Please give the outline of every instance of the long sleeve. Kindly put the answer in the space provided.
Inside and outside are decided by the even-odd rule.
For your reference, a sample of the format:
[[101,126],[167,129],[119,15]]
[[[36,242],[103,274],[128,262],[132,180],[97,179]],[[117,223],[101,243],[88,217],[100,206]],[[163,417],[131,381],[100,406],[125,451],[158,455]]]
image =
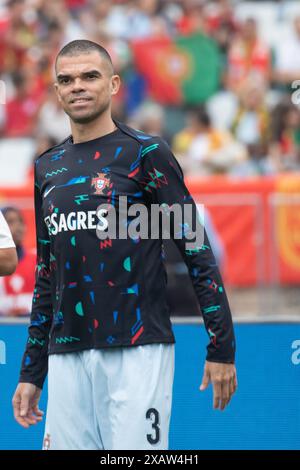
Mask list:
[[[235,339],[231,313],[221,276],[212,251],[206,232],[201,224],[197,207],[184,183],[182,170],[167,144],[163,140],[156,138],[147,142],[142,152],[141,171],[140,183],[151,203],[167,206],[171,209],[174,204],[181,206],[182,214],[186,204],[190,205],[191,211],[191,224],[185,223],[185,218],[176,228],[171,222],[171,230],[170,234],[177,246],[187,266],[199,304],[210,341],[207,347],[207,360],[214,362],[233,363],[235,358]],[[192,248],[187,247],[193,240],[189,239],[189,230],[196,229],[202,228],[204,235],[201,243]],[[180,231],[181,238],[177,237]]]
[[48,350],[49,334],[52,322],[52,303],[50,279],[50,244],[47,226],[44,221],[42,210],[42,202],[37,175],[37,171],[38,159],[35,168],[35,184],[34,191],[35,213],[36,232],[37,258],[35,273],[35,286],[33,296],[28,339],[23,357],[19,382],[26,382],[34,384],[40,388],[42,388],[48,369]]

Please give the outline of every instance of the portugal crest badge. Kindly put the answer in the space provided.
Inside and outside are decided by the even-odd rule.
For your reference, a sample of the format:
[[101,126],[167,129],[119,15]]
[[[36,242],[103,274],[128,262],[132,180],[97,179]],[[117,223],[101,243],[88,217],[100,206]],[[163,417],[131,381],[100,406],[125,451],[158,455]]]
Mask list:
[[91,181],[91,187],[94,188],[94,192],[91,194],[99,195],[104,194],[105,190],[109,189],[110,185],[110,176],[105,173],[97,173],[97,176],[92,178]]

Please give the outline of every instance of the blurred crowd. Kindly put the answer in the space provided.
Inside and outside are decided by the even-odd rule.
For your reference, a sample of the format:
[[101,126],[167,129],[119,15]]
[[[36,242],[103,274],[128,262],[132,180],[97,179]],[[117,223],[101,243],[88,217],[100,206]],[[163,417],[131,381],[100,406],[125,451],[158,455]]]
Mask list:
[[[122,76],[122,89],[113,102],[113,117],[152,135],[160,135],[170,144],[186,175],[210,176],[216,174],[223,174],[238,178],[300,171],[300,3],[285,0],[248,2],[234,0],[0,0],[0,147],[6,141],[6,154],[12,155],[9,165],[25,148],[24,140],[31,142],[32,154],[28,168],[28,179],[32,176],[32,162],[42,152],[66,138],[70,132],[68,119],[58,104],[53,90],[54,72],[53,64],[57,53],[69,41],[86,38],[97,42],[109,50],[116,72]],[[202,55],[203,38],[210,41],[217,53],[213,59],[204,52],[204,62],[218,61],[215,65],[219,72],[216,88],[203,99],[167,103],[160,98],[168,88],[155,95],[146,75],[139,69],[134,47],[140,42],[145,48],[149,42],[166,38],[171,41],[195,37],[196,45]],[[23,214],[17,207],[8,206],[2,209],[16,244],[19,263],[15,274],[0,279],[0,316],[26,315],[30,312],[34,282],[35,252],[25,248],[26,225]],[[210,234],[219,263],[222,264],[222,244],[212,226]],[[198,87],[206,86],[211,77],[203,77],[200,70]],[[289,4],[298,5],[298,13],[287,14]],[[165,72],[154,67],[153,74],[161,76]],[[176,73],[178,63],[169,68]],[[20,171],[19,159],[14,167]],[[241,8],[248,3],[243,14]],[[1,95],[5,87],[5,96]]]
[[[253,15],[243,18],[236,15],[236,9],[240,2],[227,0],[211,1],[195,0],[1,0],[0,5],[0,79],[6,84],[6,103],[0,106],[0,136],[6,139],[33,138],[36,155],[65,138],[70,133],[68,120],[58,105],[53,92],[53,61],[60,48],[71,40],[85,38],[98,42],[109,50],[116,70],[122,77],[123,85],[120,93],[113,103],[114,117],[146,132],[162,136],[168,141],[186,174],[212,175],[221,173],[241,177],[257,175],[270,175],[300,169],[300,111],[293,94],[292,83],[300,78],[300,15],[288,21],[278,15],[278,22],[287,21],[287,34],[273,41],[266,41],[253,11]],[[218,90],[204,102],[165,106],[152,98],[144,76],[137,70],[132,46],[136,41],[152,38],[190,36],[196,33],[210,38],[218,46],[221,74]],[[274,2],[274,9],[279,9],[281,2]]]

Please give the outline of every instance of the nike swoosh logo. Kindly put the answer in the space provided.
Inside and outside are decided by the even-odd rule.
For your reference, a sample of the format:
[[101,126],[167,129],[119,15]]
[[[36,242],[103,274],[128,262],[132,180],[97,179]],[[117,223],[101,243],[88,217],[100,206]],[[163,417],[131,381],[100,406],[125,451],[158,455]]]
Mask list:
[[45,191],[44,195],[43,196],[44,198],[48,196],[47,195],[56,187],[54,186],[52,186],[52,187]]

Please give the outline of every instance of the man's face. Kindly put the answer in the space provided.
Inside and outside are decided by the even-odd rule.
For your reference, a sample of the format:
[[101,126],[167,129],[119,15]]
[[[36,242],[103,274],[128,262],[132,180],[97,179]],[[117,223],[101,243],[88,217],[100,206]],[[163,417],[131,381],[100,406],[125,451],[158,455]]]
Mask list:
[[95,51],[91,53],[72,56],[63,56],[58,58],[56,69],[56,74],[57,80],[54,86],[60,103],[66,113],[74,123],[84,124],[93,121],[109,108],[111,104],[111,96],[117,93],[120,83],[120,79],[118,75],[113,75],[113,71],[111,66],[105,58]]

